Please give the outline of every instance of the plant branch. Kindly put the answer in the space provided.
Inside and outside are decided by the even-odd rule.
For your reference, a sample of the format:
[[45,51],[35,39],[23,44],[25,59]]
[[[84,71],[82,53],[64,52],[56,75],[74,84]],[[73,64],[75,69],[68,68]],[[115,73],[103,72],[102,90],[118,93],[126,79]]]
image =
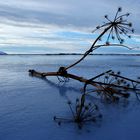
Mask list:
[[77,61],[64,69],[67,70],[72,67],[76,65],[82,61],[83,59],[84,61],[84,58],[92,52],[94,48],[97,49],[95,45],[100,38],[113,26],[111,25],[106,28],[104,30],[96,39],[89,50],[85,52],[85,53],[82,58]]

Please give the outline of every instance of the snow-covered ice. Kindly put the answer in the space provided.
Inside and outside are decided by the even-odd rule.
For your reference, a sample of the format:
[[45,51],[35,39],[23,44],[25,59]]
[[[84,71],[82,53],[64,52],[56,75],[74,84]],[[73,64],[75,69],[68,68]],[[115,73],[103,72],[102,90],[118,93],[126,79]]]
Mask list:
[[[34,77],[29,76],[28,71],[30,69],[34,69],[40,71],[56,71],[61,66],[65,66],[77,60],[80,56],[57,56],[35,55],[2,55],[0,58],[0,140],[50,140],[82,140],[86,139],[91,140],[95,139],[96,140],[139,140],[140,132],[140,103],[134,97],[130,97],[127,103],[127,105],[122,103],[118,104],[109,104],[103,103],[97,98],[93,98],[93,96],[89,96],[88,99],[92,101],[98,105],[102,114],[103,114],[103,118],[101,122],[95,124],[85,125],[82,130],[79,130],[75,124],[63,124],[59,127],[53,120],[53,115],[70,117],[71,115],[67,104],[67,100],[75,101],[76,97],[80,97],[83,84],[79,82],[72,80],[65,84],[64,85],[59,83],[56,77],[50,77],[46,80],[41,79]],[[75,67],[68,71],[70,72],[82,76],[89,78],[95,75],[110,69],[117,71],[121,71],[123,75],[135,79],[140,75],[140,56],[90,56]]]

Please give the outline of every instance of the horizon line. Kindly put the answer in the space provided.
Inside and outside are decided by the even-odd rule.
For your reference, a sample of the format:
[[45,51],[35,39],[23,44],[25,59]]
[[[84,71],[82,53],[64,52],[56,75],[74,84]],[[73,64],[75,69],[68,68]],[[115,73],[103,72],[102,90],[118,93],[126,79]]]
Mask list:
[[[35,53],[37,54],[31,54],[33,53],[29,54],[28,53],[22,54],[18,53],[20,54],[16,53],[18,54],[9,54],[5,53],[7,54],[0,54],[1,55],[84,55],[84,53],[49,53],[39,54]],[[140,53],[93,53],[91,54],[88,55],[135,55],[140,56]]]

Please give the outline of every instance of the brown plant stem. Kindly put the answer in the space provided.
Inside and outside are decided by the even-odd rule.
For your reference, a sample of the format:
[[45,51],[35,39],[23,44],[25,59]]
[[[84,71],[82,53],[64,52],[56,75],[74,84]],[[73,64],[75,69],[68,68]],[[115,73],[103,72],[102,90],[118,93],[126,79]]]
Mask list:
[[95,43],[96,44],[99,39],[100,41],[100,38],[113,26],[111,25],[106,28],[104,30],[96,39],[88,51],[86,51],[82,58],[77,61],[64,69],[67,70],[72,67],[76,65],[82,61],[82,59],[83,61],[85,57],[91,53],[94,49],[94,46],[96,50],[98,47],[95,47]]
[[[91,81],[88,79],[81,77],[78,76],[73,74],[68,73],[65,75],[61,74],[63,73],[55,72],[49,72],[45,73],[47,72],[44,73],[38,72],[34,70],[29,70],[30,75],[43,78],[50,76],[62,76],[68,78],[69,78],[82,82],[86,84],[87,83],[97,88],[98,89],[99,89],[103,90],[103,86],[101,85],[107,85],[107,84],[100,82],[97,82]],[[113,87],[124,88],[124,87],[117,85],[119,86],[111,84],[111,85],[112,86],[108,88],[111,90],[113,90],[114,93],[120,96],[125,96],[121,93],[115,92],[115,88],[114,90]],[[128,89],[133,90],[133,88],[129,88],[128,86]],[[108,86],[109,85],[110,85],[109,83]]]

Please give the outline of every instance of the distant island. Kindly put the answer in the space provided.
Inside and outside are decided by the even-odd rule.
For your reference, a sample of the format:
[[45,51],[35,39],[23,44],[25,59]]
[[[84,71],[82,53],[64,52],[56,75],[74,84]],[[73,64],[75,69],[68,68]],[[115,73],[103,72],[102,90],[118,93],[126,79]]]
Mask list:
[[6,53],[1,51],[0,50],[0,55],[6,55]]

